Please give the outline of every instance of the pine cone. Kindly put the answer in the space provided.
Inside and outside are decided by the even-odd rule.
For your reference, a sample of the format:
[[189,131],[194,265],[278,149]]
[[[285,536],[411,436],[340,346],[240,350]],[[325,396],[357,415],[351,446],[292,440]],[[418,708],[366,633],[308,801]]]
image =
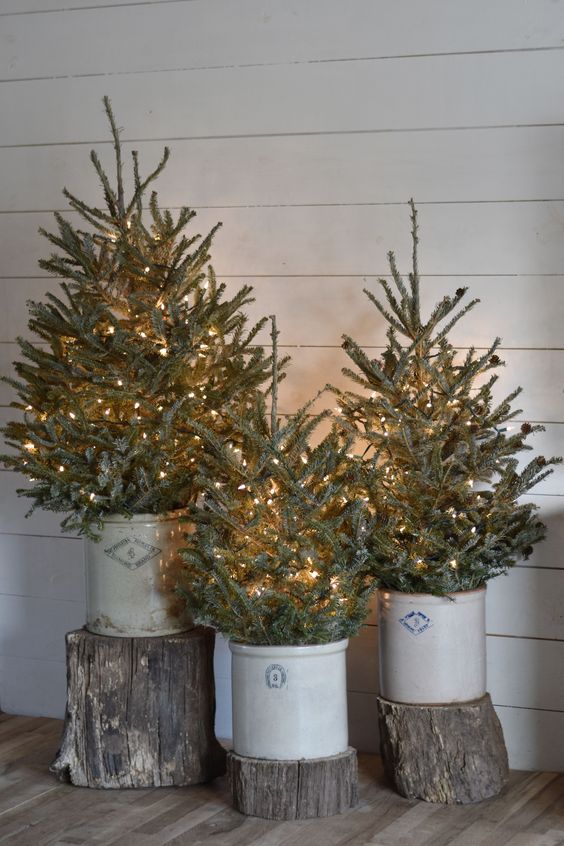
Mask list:
[[545,457],[541,455],[536,458],[536,462],[539,467],[543,467],[547,465],[547,461]]
[[466,289],[461,287],[456,290],[456,296],[460,298],[461,297],[465,294],[466,290]]
[[523,547],[522,554],[523,554],[524,558],[528,558],[531,555],[533,551],[533,546],[529,545],[524,548]]
[[529,435],[532,431],[532,427],[528,422],[521,424],[521,432],[525,435]]
[[489,362],[492,366],[496,366],[500,364],[501,361],[498,355],[492,355],[489,360]]

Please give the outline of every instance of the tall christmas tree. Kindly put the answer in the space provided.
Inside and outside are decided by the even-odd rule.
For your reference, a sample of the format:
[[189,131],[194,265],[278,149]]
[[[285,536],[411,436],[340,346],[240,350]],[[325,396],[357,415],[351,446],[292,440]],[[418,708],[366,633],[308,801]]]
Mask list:
[[277,413],[277,389],[276,328],[273,324],[274,356],[271,411],[267,411],[265,394],[257,390],[253,415],[247,419],[230,412],[231,420],[240,433],[241,448],[230,449],[202,424],[192,424],[207,446],[198,483],[204,494],[201,502],[192,508],[195,531],[184,554],[187,564],[185,593],[198,620],[213,625],[233,640],[255,644],[299,645],[336,641],[355,633],[367,615],[367,602],[375,583],[366,577],[368,553],[367,538],[375,535],[374,521],[364,500],[350,495],[359,485],[363,464],[350,453],[352,438],[340,436],[334,428],[313,447],[319,428],[329,413],[310,415],[311,402],[280,424]]
[[343,346],[356,368],[343,370],[364,392],[337,392],[344,422],[350,432],[356,432],[364,455],[365,481],[358,494],[367,496],[374,511],[380,514],[382,530],[372,545],[372,571],[381,586],[406,592],[445,593],[476,588],[532,552],[532,545],[544,536],[545,528],[536,516],[537,506],[530,502],[518,502],[519,498],[553,471],[549,466],[562,460],[538,456],[519,470],[517,455],[531,448],[525,439],[544,427],[525,423],[517,427],[509,424],[522,412],[511,405],[522,389],[518,388],[496,405],[492,395],[502,362],[498,354],[499,338],[485,352],[471,348],[462,356],[448,339],[450,329],[478,303],[476,299],[462,305],[467,288],[458,288],[453,296],[444,296],[426,320],[421,315],[417,212],[411,200],[413,266],[407,283],[400,275],[393,252],[388,255],[393,286],[384,279],[379,280],[385,295],[384,304],[369,291],[364,292],[388,323],[386,348],[380,358],[371,359],[355,341],[346,335]]
[[60,295],[47,294],[45,302],[29,302],[29,327],[37,340],[18,339],[24,359],[15,364],[17,378],[6,378],[20,397],[10,405],[24,413],[22,419],[8,423],[2,431],[12,452],[1,457],[6,467],[25,474],[33,484],[17,492],[32,499],[34,507],[67,513],[61,526],[90,535],[106,514],[162,513],[184,506],[199,495],[194,472],[204,444],[190,425],[195,420],[212,429],[221,444],[235,436],[228,408],[244,414],[253,400],[255,388],[268,378],[272,362],[253,342],[262,322],[247,330],[242,308],[251,301],[249,285],[227,299],[209,264],[211,241],[220,223],[203,238],[183,232],[196,213],[183,207],[175,219],[169,210],[160,210],[156,193],[146,193],[168,162],[168,148],[153,173],[141,178],[137,153],[133,151],[133,185],[131,198],[126,200],[120,139],[108,98],[103,98],[115,149],[116,183],[114,187],[94,150],[90,156],[103,188],[105,208],[92,207],[64,189],[67,200],[88,230],[83,230],[56,213],[58,233],[41,232],[58,251],[39,263],[42,268],[62,280]]

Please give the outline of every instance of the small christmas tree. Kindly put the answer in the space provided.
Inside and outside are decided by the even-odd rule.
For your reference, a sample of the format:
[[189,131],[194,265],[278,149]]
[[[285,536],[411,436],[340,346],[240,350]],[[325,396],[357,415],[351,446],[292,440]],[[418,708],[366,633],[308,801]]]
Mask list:
[[358,370],[344,370],[366,393],[337,392],[345,425],[358,435],[365,459],[366,485],[358,491],[369,498],[373,510],[380,515],[381,532],[372,545],[372,571],[382,587],[403,591],[441,594],[476,588],[532,552],[532,545],[544,536],[545,526],[538,520],[534,503],[519,503],[517,499],[552,472],[549,466],[562,460],[537,456],[519,472],[516,454],[531,449],[525,438],[544,427],[524,423],[514,431],[508,423],[522,412],[510,407],[522,389],[518,388],[496,406],[492,394],[501,362],[497,353],[499,338],[483,353],[471,347],[462,358],[447,338],[452,327],[478,303],[476,299],[458,308],[468,289],[462,288],[441,300],[426,321],[421,316],[419,292],[417,212],[411,200],[413,267],[406,285],[398,270],[393,252],[387,255],[396,292],[384,278],[379,280],[385,294],[386,304],[364,291],[388,323],[387,346],[380,359],[370,359],[355,341],[346,335],[343,346]]
[[298,645],[336,641],[355,633],[366,617],[368,598],[375,585],[366,576],[368,551],[365,539],[374,533],[373,520],[363,499],[351,498],[351,491],[358,486],[363,463],[350,454],[351,438],[340,437],[334,428],[313,447],[312,439],[329,412],[309,416],[310,403],[280,425],[277,415],[277,390],[276,329],[273,321],[273,345],[274,355],[271,414],[269,422],[264,393],[257,391],[253,417],[247,420],[230,413],[231,420],[239,431],[241,448],[230,449],[201,424],[192,424],[208,447],[198,484],[204,492],[203,502],[192,510],[196,530],[183,554],[187,563],[185,596],[199,621],[211,624],[233,640],[258,645]]
[[33,506],[68,513],[61,526],[90,536],[106,514],[163,513],[195,500],[198,491],[194,472],[203,447],[190,422],[196,420],[212,429],[221,444],[234,436],[229,407],[244,415],[257,388],[269,375],[271,364],[261,348],[251,346],[263,321],[247,332],[242,307],[251,302],[250,287],[244,286],[229,300],[208,264],[210,244],[219,224],[204,238],[182,234],[196,212],[183,207],[176,218],[159,208],[155,191],[148,198],[150,220],[147,224],[143,204],[148,189],[167,164],[168,148],[154,171],[144,179],[140,176],[137,153],[133,152],[133,193],[126,202],[119,135],[108,98],[103,98],[115,148],[117,183],[114,189],[94,150],[90,157],[102,184],[106,208],[91,207],[64,189],[70,206],[91,229],[84,232],[57,214],[58,234],[42,233],[59,252],[40,262],[41,267],[62,280],[60,297],[49,293],[45,302],[29,302],[29,326],[39,342],[18,339],[24,360],[15,364],[17,379],[6,379],[15,389],[20,399],[10,404],[23,412],[23,420],[9,422],[2,431],[13,452],[1,457],[6,467],[27,475],[33,484],[17,493],[32,498]]

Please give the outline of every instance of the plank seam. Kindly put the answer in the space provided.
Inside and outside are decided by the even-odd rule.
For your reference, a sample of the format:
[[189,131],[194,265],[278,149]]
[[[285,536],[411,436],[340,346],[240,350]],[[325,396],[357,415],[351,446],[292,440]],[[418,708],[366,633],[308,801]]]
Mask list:
[[[556,128],[564,126],[564,122],[544,122],[540,123],[486,124],[451,126],[411,127],[329,130],[307,130],[299,131],[225,134],[134,138],[121,138],[123,145],[149,142],[170,143],[181,141],[226,140],[260,138],[280,138],[367,135],[379,134],[480,131],[540,128]],[[23,149],[41,147],[110,145],[114,143],[105,139],[97,140],[37,142],[26,143],[0,144],[0,149]],[[192,3],[197,0],[187,0]]]
[[[310,59],[290,59],[286,60],[208,65],[197,65],[191,66],[109,71],[105,72],[62,73],[43,76],[0,78],[0,83],[5,85],[26,82],[134,76],[138,75],[169,74],[224,70],[244,70],[260,68],[288,67],[333,64],[374,63],[374,62],[466,57],[472,56],[520,54],[563,51],[564,47],[560,45],[546,45],[534,47],[497,48],[469,50],[431,52],[350,57],[333,57]],[[11,13],[0,13],[0,17],[7,16]],[[120,9],[119,5],[106,8]],[[81,9],[75,9],[71,11],[81,11]]]

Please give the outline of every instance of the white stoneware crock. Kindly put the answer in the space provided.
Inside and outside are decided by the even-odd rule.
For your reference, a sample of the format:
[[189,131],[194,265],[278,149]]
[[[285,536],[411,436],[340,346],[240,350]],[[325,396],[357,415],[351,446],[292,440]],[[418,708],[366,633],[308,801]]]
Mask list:
[[180,561],[178,550],[184,543],[185,524],[180,524],[176,515],[139,514],[129,519],[118,515],[106,517],[99,542],[86,539],[87,629],[98,634],[122,637],[149,637],[176,633],[192,628],[192,621],[183,603],[174,593]]
[[381,589],[378,593],[378,607],[380,678],[380,695],[391,701],[414,704],[435,704],[470,701],[482,697],[486,691],[485,587],[440,597],[426,594],[411,594]]
[[348,640],[343,640],[327,644],[300,646],[259,646],[230,642],[232,657],[232,673],[233,741],[235,753],[242,756],[280,760],[289,760],[326,757],[345,752],[348,747],[346,680],[346,652]]

